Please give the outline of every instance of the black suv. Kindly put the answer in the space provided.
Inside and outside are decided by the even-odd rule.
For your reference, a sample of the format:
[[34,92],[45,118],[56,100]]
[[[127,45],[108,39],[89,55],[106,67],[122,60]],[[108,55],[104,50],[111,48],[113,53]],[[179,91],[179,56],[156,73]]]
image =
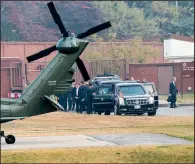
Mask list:
[[142,83],[117,83],[119,84],[114,84],[114,88],[113,86],[114,92],[114,97],[115,101],[114,108],[114,114],[117,115],[121,115],[122,113],[126,114],[135,114],[140,115],[146,113],[148,113],[149,116],[153,116],[156,115],[156,110],[154,98],[152,95],[148,94],[144,87]]
[[100,82],[95,85],[94,84],[94,89],[92,105],[92,109],[95,114],[97,112],[100,116],[104,111],[105,115],[109,115],[110,115],[110,113],[114,111],[114,97],[113,88],[113,84],[119,83],[123,82],[119,80],[112,80],[108,81],[98,81]]
[[90,80],[90,83],[93,84],[97,81],[102,81],[117,80],[121,80],[119,76],[118,75],[110,74],[104,73],[106,74],[100,75],[98,75]]

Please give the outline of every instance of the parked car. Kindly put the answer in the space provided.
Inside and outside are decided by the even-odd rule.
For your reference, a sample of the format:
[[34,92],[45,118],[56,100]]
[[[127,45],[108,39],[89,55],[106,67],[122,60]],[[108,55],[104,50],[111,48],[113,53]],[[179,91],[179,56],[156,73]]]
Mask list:
[[90,83],[93,84],[97,81],[104,81],[117,80],[121,80],[119,76],[118,75],[110,74],[105,74],[101,75],[98,75],[90,80]]
[[114,111],[114,101],[113,84],[123,82],[119,80],[112,80],[110,81],[98,81],[100,82],[93,86],[96,88],[92,90],[96,91],[95,92],[95,94],[93,96],[92,108],[93,112],[98,113],[100,116],[103,113],[105,113],[105,115],[110,115],[111,112]]
[[135,79],[134,81],[128,80],[123,81],[126,83],[137,83],[137,81]]
[[118,83],[113,85],[115,86],[113,87],[114,91],[114,103],[115,101],[114,108],[114,113],[115,115],[128,114],[134,114],[141,115],[145,113],[146,113],[150,116],[152,116],[156,115],[156,110],[154,98],[152,95],[148,94],[146,90],[142,84],[140,83]]
[[119,76],[118,75],[107,73],[105,73],[101,75],[97,75],[96,78],[107,77],[111,77],[114,81],[114,79],[117,80],[121,80]]
[[118,80],[110,80],[102,81],[96,80],[98,81],[95,81],[94,85],[111,85],[116,83],[120,83],[124,81]]
[[155,104],[155,108],[158,109],[159,105],[159,98],[158,93],[156,89],[155,84],[151,82],[146,82],[148,83],[143,83],[144,88],[146,89],[147,93],[153,96],[154,98]]

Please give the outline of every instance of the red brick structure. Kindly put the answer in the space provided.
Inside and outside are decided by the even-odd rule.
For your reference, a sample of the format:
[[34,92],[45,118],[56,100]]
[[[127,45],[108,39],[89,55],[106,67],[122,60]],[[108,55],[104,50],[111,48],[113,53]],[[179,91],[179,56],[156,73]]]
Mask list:
[[[51,59],[55,56],[56,52],[52,53],[48,56],[29,64],[26,60],[26,57],[55,44],[56,43],[51,42],[47,42],[41,43],[37,42],[1,42],[1,60],[1,97],[7,97],[8,92],[14,91],[18,89],[22,89],[26,81],[32,82],[38,75],[39,73]],[[180,91],[188,92],[188,87],[192,87],[193,92],[194,90],[194,77],[190,72],[189,76],[185,69],[184,71],[181,63],[168,63],[164,60],[163,51],[163,43],[149,42],[143,42],[143,45],[152,45],[160,50],[160,56],[156,57],[147,58],[146,64],[128,64],[128,61],[126,61],[125,68],[119,74],[122,78],[126,78],[128,74],[136,79],[142,79],[144,76],[148,81],[153,81],[156,85],[158,89],[160,94],[167,94],[167,84],[172,76],[176,76],[177,78],[178,87]],[[91,42],[87,47],[82,56],[87,53],[97,51],[101,51],[102,54],[106,55],[109,49],[113,46],[130,45],[126,42],[116,42],[112,43],[108,42]],[[94,75],[95,71],[96,73],[98,68],[93,66],[95,65],[90,62],[85,61],[86,67],[91,75]],[[81,75],[78,70],[75,74],[75,78],[78,82],[82,79]],[[192,67],[194,63],[189,66]],[[101,71],[105,69],[102,67]],[[14,62],[16,64],[10,64]],[[156,64],[160,62],[162,64]],[[182,77],[184,73],[185,77]],[[193,70],[190,71],[193,72]]]
[[173,76],[177,77],[177,85],[179,92],[183,93],[187,93],[190,92],[188,89],[191,87],[191,93],[192,92],[194,92],[194,62],[188,62],[184,63],[171,63],[151,64],[130,64],[129,67],[129,75],[133,77],[137,80],[139,79],[140,81],[144,78],[146,78],[146,80],[150,82],[154,82],[156,86],[159,93],[162,94],[168,94],[169,84],[171,81]]

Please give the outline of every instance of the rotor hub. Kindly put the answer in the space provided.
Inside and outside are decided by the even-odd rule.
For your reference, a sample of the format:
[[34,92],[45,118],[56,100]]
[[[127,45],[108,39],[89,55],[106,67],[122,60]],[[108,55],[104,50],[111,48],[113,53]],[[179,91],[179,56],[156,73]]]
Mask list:
[[56,45],[57,50],[61,53],[66,54],[71,54],[76,53],[79,49],[77,39],[73,36],[68,37],[64,38],[64,37],[59,40]]

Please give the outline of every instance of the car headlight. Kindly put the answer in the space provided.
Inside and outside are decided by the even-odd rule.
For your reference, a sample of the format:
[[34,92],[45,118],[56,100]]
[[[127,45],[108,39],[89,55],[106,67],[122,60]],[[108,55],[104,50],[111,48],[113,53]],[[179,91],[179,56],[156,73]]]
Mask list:
[[150,103],[148,104],[153,104],[154,102],[154,97],[149,97],[148,102]]
[[124,98],[119,97],[119,104],[121,105],[125,105],[125,103]]

